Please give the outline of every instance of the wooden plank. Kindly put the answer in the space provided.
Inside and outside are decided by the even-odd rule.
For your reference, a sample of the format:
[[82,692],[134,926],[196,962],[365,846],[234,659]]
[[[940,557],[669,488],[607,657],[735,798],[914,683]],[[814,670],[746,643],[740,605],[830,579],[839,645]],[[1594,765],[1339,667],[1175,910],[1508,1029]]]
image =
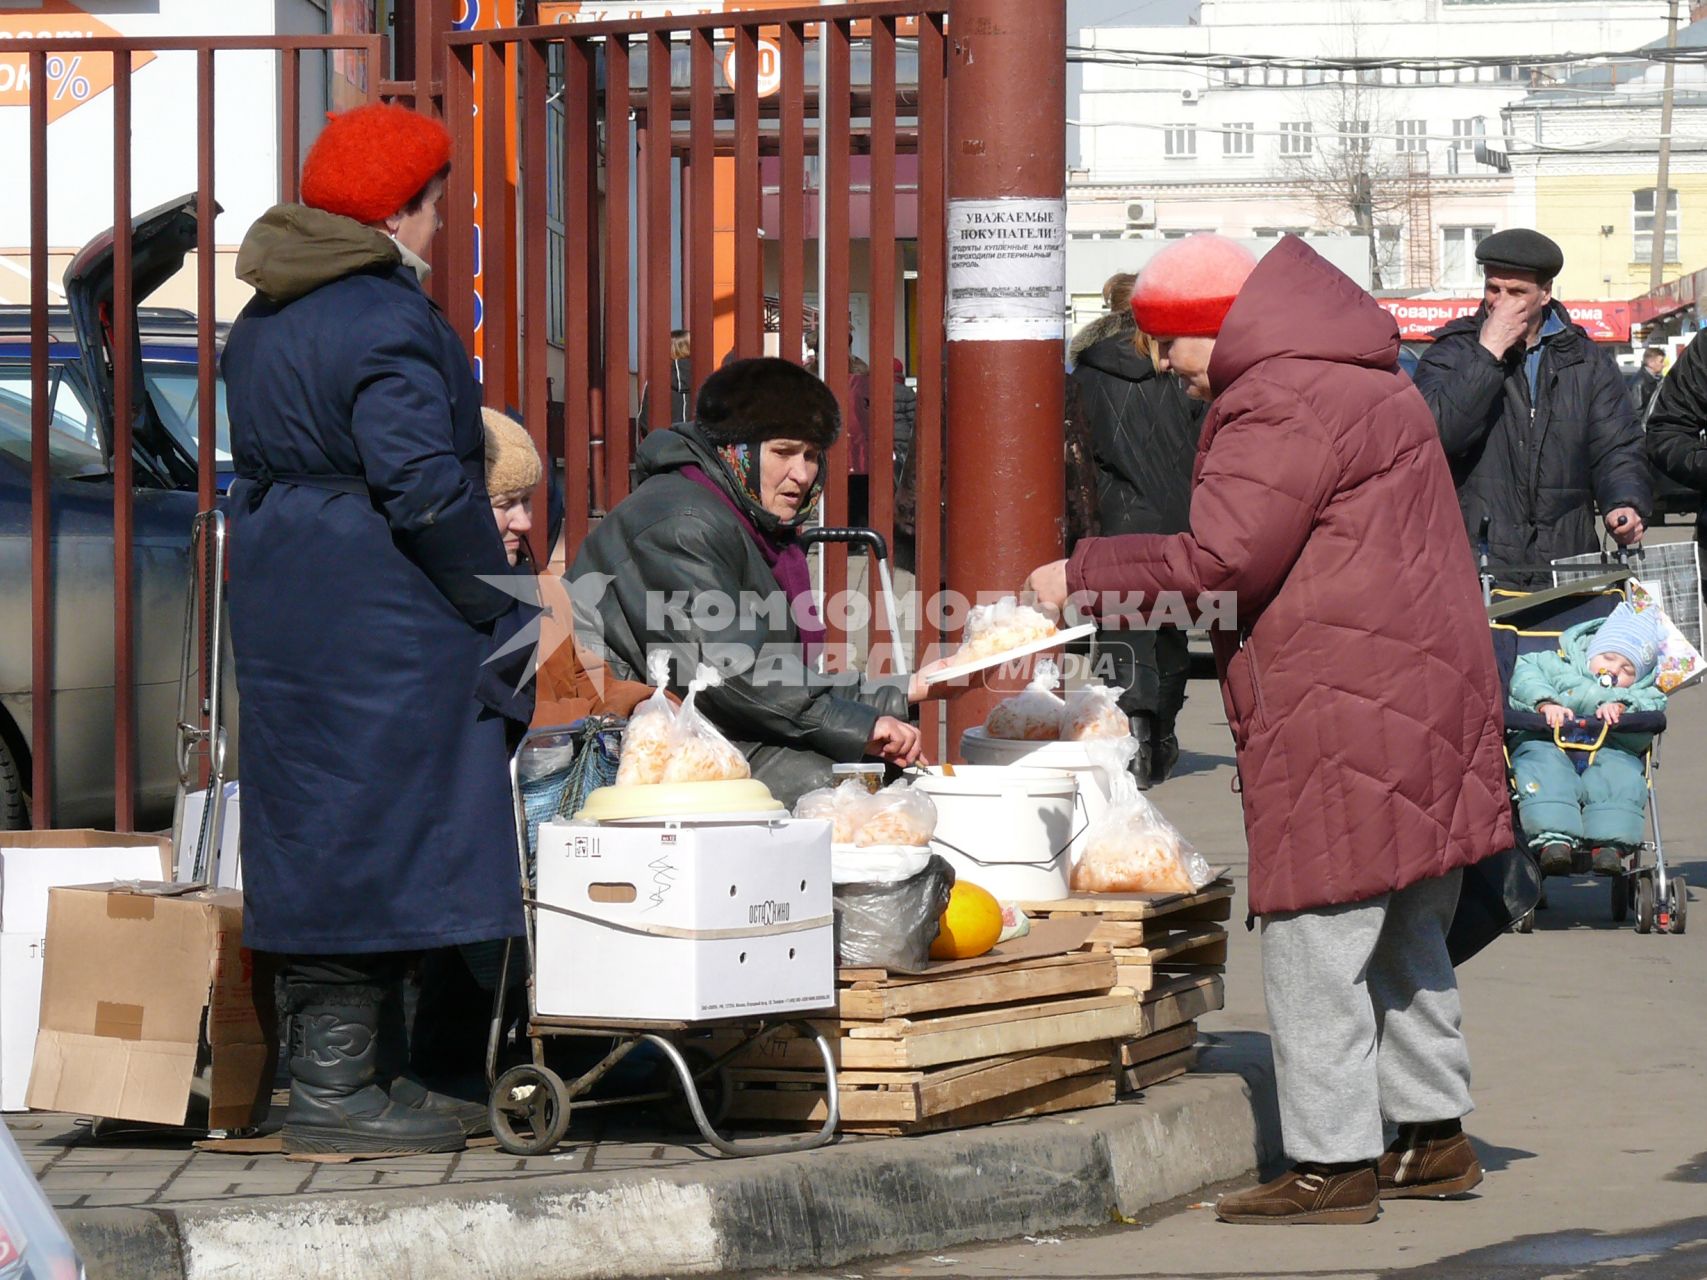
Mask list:
[[898,1017],[879,1022],[847,1024],[847,1038],[854,1040],[890,1040],[940,1034],[1003,1024],[1044,1014],[1059,1015],[1116,1007],[1129,1002],[1125,999],[1107,994],[1106,990],[1095,996],[1012,1005],[920,1018]]
[[1197,1039],[1197,1027],[1194,1020],[1182,1024],[1120,1046],[1120,1061],[1123,1066],[1131,1066],[1177,1053],[1194,1045]]
[[[841,1089],[841,1115],[845,1121],[906,1123],[1019,1093],[1056,1080],[1113,1070],[1113,1047],[1105,1041],[1094,1044],[1002,1057],[924,1073],[837,1073]],[[746,1088],[739,1093],[738,1113],[757,1118],[822,1121],[827,1111],[822,1073],[735,1071],[737,1083],[758,1084],[760,1075],[783,1088]],[[853,1077],[906,1081],[897,1087],[855,1087],[849,1083]]]
[[[831,1042],[832,1056],[839,1068],[860,1071],[909,1070],[1102,1040],[1128,1040],[1143,1032],[1139,1006],[1128,996],[1104,1000],[1104,1006],[1063,1014],[1049,1005],[1038,1006],[1041,1015],[929,1034],[917,1034],[891,1040],[844,1038]],[[813,1042],[779,1035],[753,1048],[739,1060],[742,1067],[813,1067],[821,1062]],[[725,1042],[719,1052],[733,1046]]]
[[1110,957],[1075,952],[1065,956],[1050,957],[992,971],[930,981],[894,985],[862,982],[838,992],[842,1019],[877,1020],[939,1010],[1032,1000],[1079,992],[1106,992],[1115,982],[1115,961]]
[[1120,1074],[1121,1091],[1128,1092],[1140,1091],[1188,1072],[1195,1066],[1197,1051],[1195,1047],[1189,1047],[1181,1051],[1122,1070]]
[[[1096,1072],[1048,1081],[1020,1091],[914,1121],[886,1121],[879,1119],[854,1119],[848,1109],[849,1095],[843,1097],[842,1124],[846,1130],[875,1134],[905,1135],[955,1128],[980,1126],[1007,1120],[1113,1103],[1117,1095],[1117,1081],[1105,1068]],[[821,1125],[826,1111],[824,1100],[804,1091],[742,1091],[735,1093],[730,1112],[732,1119],[800,1125]]]
[[1154,987],[1158,979],[1157,970],[1148,965],[1133,965],[1121,964],[1117,966],[1115,982],[1109,993],[1142,996]]
[[1222,876],[1195,894],[1084,894],[1050,902],[1022,902],[1017,904],[1026,914],[1050,917],[1087,914],[1131,921],[1141,921],[1163,916],[1176,915],[1215,905],[1226,899],[1229,904],[1234,890],[1230,880]]
[[931,981],[972,972],[982,972],[1004,966],[1012,966],[1079,951],[1083,946],[1095,922],[1076,917],[1057,920],[1033,920],[1031,931],[1026,937],[1012,939],[982,956],[956,961],[932,961],[921,974],[891,973],[881,968],[866,966],[844,967],[838,970],[838,980],[847,984],[871,981],[895,983]]
[[1113,948],[1113,953],[1120,963],[1153,964],[1176,957],[1186,960],[1188,953],[1194,958],[1199,951],[1212,955],[1219,951],[1219,959],[1205,959],[1204,963],[1225,963],[1226,933],[1219,925],[1204,923],[1181,929],[1172,930],[1147,938],[1141,945]]
[[[1159,991],[1146,994],[1145,1002],[1140,1005],[1140,1024],[1137,1037],[1142,1038],[1196,1019],[1206,1013],[1224,1007],[1222,979],[1217,975],[1206,975],[1192,981],[1203,984],[1172,992]],[[1122,1065],[1132,1065],[1123,1050]]]

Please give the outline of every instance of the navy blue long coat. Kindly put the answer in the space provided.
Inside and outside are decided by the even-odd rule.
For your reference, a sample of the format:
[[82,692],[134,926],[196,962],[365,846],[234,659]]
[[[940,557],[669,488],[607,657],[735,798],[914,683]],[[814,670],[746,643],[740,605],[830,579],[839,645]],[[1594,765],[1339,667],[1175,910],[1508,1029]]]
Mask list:
[[277,292],[318,284],[290,301],[257,296],[234,324],[224,353],[237,481],[232,490],[230,613],[240,704],[246,944],[261,950],[318,954],[408,950],[512,936],[523,931],[502,689],[486,662],[517,621],[517,601],[479,578],[510,574],[486,491],[478,391],[465,348],[392,249],[389,261],[326,281],[297,280]]

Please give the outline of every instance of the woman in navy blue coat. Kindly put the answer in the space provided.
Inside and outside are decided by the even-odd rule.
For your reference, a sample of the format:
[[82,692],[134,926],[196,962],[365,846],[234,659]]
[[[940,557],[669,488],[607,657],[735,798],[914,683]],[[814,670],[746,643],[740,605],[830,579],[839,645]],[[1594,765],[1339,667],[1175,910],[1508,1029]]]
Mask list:
[[233,325],[223,358],[238,479],[232,490],[231,624],[240,697],[247,946],[281,955],[281,1012],[291,1016],[291,1101],[284,1132],[287,1151],[453,1151],[465,1130],[450,1102],[394,1075],[404,1054],[378,1009],[394,1001],[409,952],[518,935],[523,928],[507,770],[507,717],[529,713],[487,662],[518,622],[516,598],[501,587],[510,570],[486,491],[479,393],[465,348],[420,286],[448,165],[448,139],[439,123],[399,107],[368,106],[332,119],[305,162],[301,205],[276,206],[248,232],[237,271],[258,293]]

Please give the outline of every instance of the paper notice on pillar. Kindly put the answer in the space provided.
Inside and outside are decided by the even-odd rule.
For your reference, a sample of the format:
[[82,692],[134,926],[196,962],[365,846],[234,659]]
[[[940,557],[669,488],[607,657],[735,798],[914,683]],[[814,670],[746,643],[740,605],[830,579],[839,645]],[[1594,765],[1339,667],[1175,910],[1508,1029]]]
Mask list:
[[947,340],[1000,341],[1061,340],[1066,312],[1065,273],[1065,201],[1057,199],[1007,198],[951,201],[948,213],[948,261],[946,318]]

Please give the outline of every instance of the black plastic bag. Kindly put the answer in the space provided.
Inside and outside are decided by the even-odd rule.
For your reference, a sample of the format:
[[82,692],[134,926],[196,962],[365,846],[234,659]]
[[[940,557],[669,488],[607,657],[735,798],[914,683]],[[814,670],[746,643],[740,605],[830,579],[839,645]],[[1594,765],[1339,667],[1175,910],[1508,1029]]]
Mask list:
[[933,854],[923,869],[907,879],[888,883],[854,883],[837,885],[834,890],[834,934],[838,965],[876,967],[896,972],[921,972],[929,962],[929,950],[939,931],[941,914],[946,910],[955,880],[954,869],[941,856]]
[[1508,928],[1537,906],[1541,895],[1542,879],[1538,863],[1526,849],[1514,848],[1463,868],[1460,896],[1446,939],[1451,962],[1456,967],[1480,952]]

